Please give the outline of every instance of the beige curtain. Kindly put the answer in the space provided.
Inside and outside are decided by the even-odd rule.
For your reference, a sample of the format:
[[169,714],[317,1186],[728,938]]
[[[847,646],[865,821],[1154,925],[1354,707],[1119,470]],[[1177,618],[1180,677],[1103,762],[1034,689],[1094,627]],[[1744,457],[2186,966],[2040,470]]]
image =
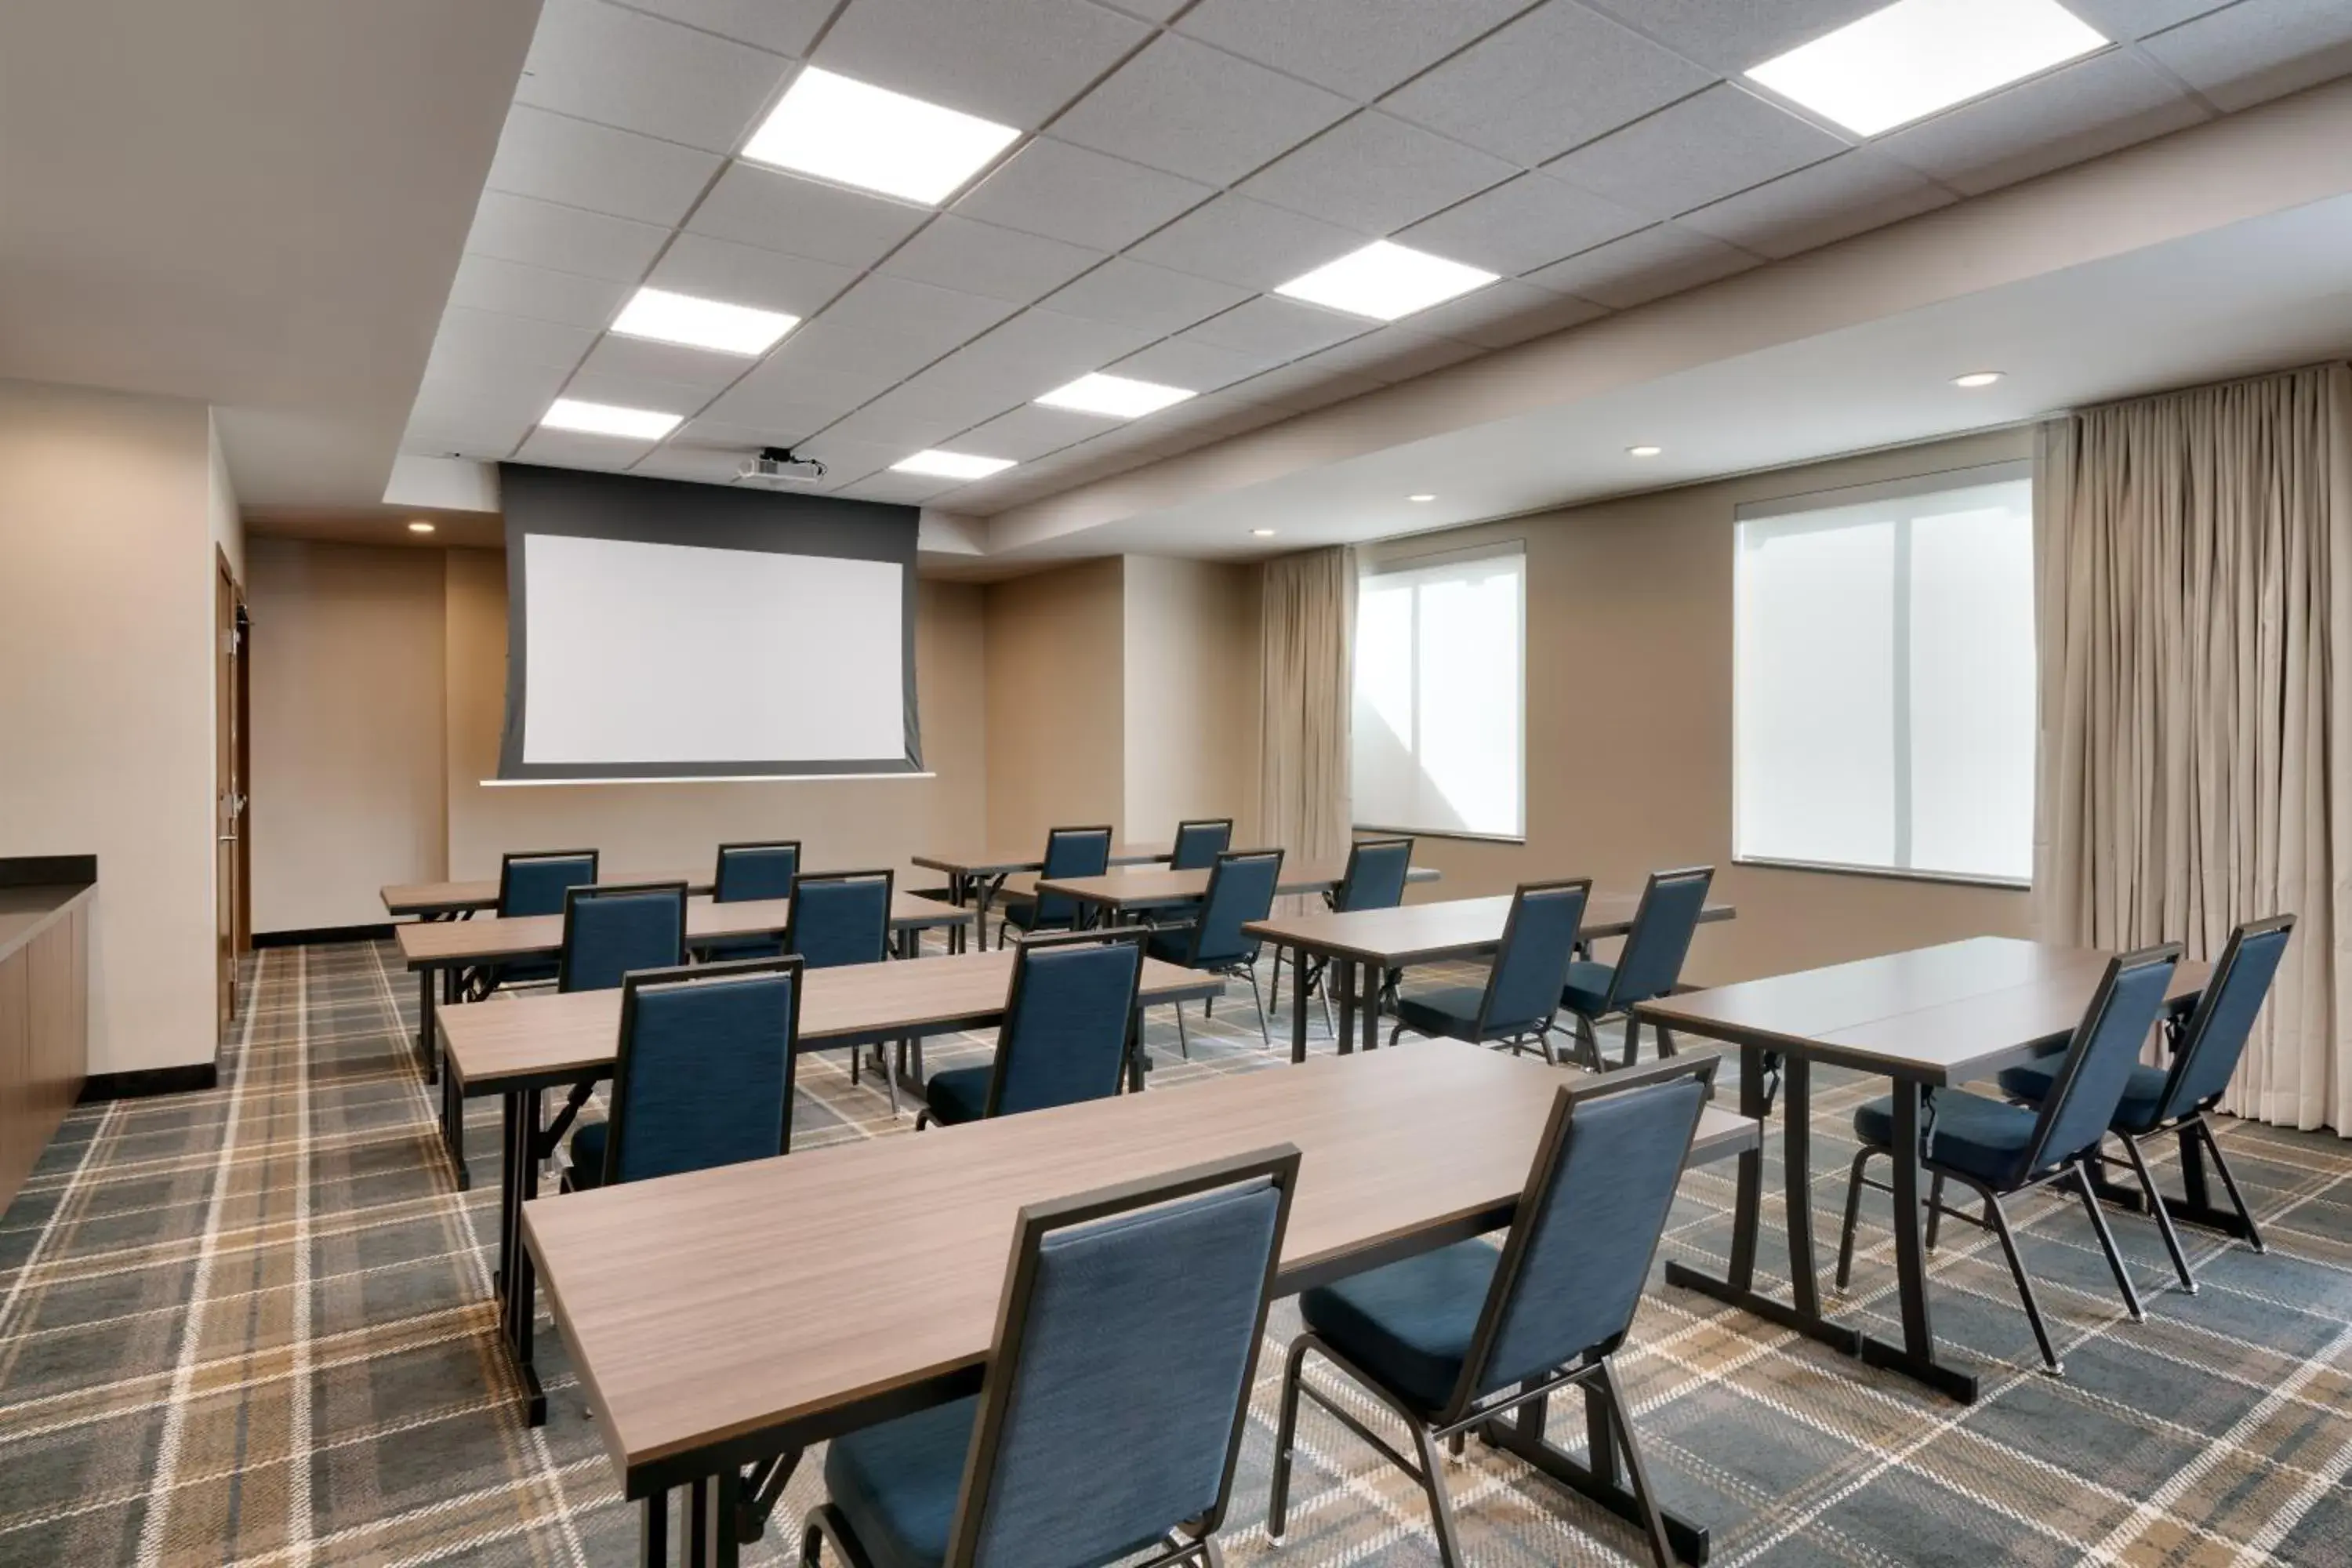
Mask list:
[[1293,861],[1335,861],[1344,858],[1350,837],[1349,795],[1350,628],[1354,592],[1353,552],[1337,547],[1271,560],[1262,568],[1261,761],[1260,823],[1265,841],[1286,847]]
[[2280,1125],[2352,1131],[2352,973],[2338,944],[2352,937],[2352,372],[2340,364],[2139,400],[2049,421],[2039,429],[2036,482],[2042,723],[2036,887],[2042,931],[2052,939],[2114,948],[2180,939],[2193,959],[2215,956],[2235,921],[2286,910],[2299,916],[2295,940],[2224,1108]]

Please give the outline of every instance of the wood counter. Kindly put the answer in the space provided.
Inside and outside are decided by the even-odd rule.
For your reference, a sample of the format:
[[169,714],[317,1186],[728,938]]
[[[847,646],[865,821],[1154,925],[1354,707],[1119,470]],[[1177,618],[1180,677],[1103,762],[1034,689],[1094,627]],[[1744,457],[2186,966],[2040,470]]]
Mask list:
[[79,1098],[87,1072],[89,917],[94,884],[0,886],[0,1207],[13,1199],[62,1119]]

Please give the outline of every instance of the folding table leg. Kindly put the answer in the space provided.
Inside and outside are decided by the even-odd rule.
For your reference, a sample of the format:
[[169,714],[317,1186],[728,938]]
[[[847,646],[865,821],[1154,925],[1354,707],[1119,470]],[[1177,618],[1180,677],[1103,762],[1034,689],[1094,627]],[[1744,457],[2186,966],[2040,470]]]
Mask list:
[[1307,1054],[1307,1003],[1306,979],[1307,955],[1303,950],[1295,950],[1292,967],[1294,984],[1291,1038],[1291,1053],[1294,1063],[1304,1063]]
[[1920,1158],[1924,1089],[1916,1080],[1895,1079],[1893,1088],[1893,1215],[1904,1337],[1901,1346],[1865,1334],[1860,1342],[1864,1362],[1901,1373],[1961,1403],[1973,1403],[1978,1394],[1978,1378],[1937,1359],[1927,1286],[1921,1210]]

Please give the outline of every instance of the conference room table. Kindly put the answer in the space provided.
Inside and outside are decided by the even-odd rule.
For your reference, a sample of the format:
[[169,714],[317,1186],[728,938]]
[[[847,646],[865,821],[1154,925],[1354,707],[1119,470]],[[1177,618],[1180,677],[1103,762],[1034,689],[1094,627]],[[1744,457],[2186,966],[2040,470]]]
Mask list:
[[[1790,1302],[1765,1294],[1755,1286],[1763,1174],[1760,1149],[1742,1154],[1738,1170],[1729,1274],[1720,1278],[1670,1261],[1667,1282],[1702,1292],[1875,1365],[1902,1373],[1962,1404],[1975,1401],[1979,1379],[1938,1355],[1933,1331],[1921,1219],[1920,1142],[1938,1090],[1986,1079],[2064,1043],[2081,1021],[2113,953],[2008,938],[1981,937],[1640,1003],[1636,1015],[1661,1026],[1735,1045],[1740,1051],[1740,1114],[1761,1123],[1772,1114],[1777,1083],[1782,1120]],[[1822,1312],[1812,1233],[1810,1072],[1816,1062],[1887,1079],[1893,1092],[1893,1215],[1903,1341],[1895,1344],[1834,1321]],[[2181,963],[2165,999],[2175,1016],[2193,1005],[2210,973],[2207,963]]]
[[[1275,1288],[1282,1296],[1507,1226],[1566,1069],[1437,1040],[1355,1061],[1324,1058],[1295,1070],[1249,1072],[1148,1092],[522,1204],[521,1252],[543,1280],[625,1497],[641,1502],[641,1561],[667,1562],[668,1491],[684,1487],[687,1563],[736,1564],[810,1444],[978,1391],[989,1352],[1020,1207],[1288,1142],[1303,1153]],[[1543,1400],[1481,1434],[1621,1517],[1636,1518],[1604,1420],[1588,1398],[1591,1466],[1545,1438]],[[1757,1123],[1707,1107],[1687,1156],[1696,1163],[1753,1149]],[[1675,1517],[1669,1532],[1686,1561],[1704,1560],[1706,1528]]]
[[[527,1260],[518,1271],[515,1247],[520,1207],[536,1194],[538,1173],[561,1139],[563,1123],[550,1128],[541,1121],[541,1091],[612,1076],[618,1042],[622,993],[601,991],[519,995],[499,1005],[452,1008],[439,1018],[450,1098],[461,1110],[465,1099],[499,1095],[504,1101],[498,1282],[502,1300],[502,1331],[525,1388],[530,1425],[542,1423],[545,1403],[531,1368],[530,1331],[535,1303]],[[1002,1021],[1016,954],[1003,950],[905,962],[805,970],[795,1053],[880,1044],[994,1026]],[[1224,990],[1218,978],[1154,960],[1145,961],[1138,1007],[1214,997]]]
[[[1353,911],[1317,910],[1248,922],[1244,931],[1293,953],[1295,974],[1303,975],[1307,958],[1324,959],[1335,982],[1339,1018],[1337,1045],[1341,1055],[1353,1051],[1360,1017],[1363,1049],[1376,1047],[1381,976],[1391,971],[1423,964],[1486,956],[1499,945],[1513,900],[1502,895]],[[1628,934],[1640,903],[1639,893],[1593,893],[1587,901],[1578,937],[1578,947]],[[1307,1019],[1306,985],[1294,983],[1291,1047],[1294,1063],[1307,1058]],[[1738,912],[1732,904],[1710,900],[1701,909],[1700,923],[1730,921]]]
[[[384,885],[379,895],[389,916],[413,917],[427,922],[470,919],[474,915],[497,909],[500,886],[497,879]],[[648,883],[684,882],[690,895],[709,895],[713,890],[713,873],[709,868],[690,872],[603,873],[596,881],[598,886],[624,886]]]
[[[1129,866],[1091,878],[1036,879],[1034,883],[1013,884],[1024,890],[1065,896],[1085,907],[1085,916],[1106,922],[1129,914],[1146,914],[1198,904],[1205,895],[1212,872],[1208,868],[1179,870],[1155,866]],[[1291,861],[1286,856],[1276,887],[1276,897],[1327,893],[1345,879],[1345,861]],[[1437,881],[1442,875],[1434,867],[1411,866],[1405,879],[1410,885]]]
[[[976,909],[975,945],[986,949],[985,922],[989,905],[1002,891],[1008,878],[1018,874],[1042,872],[1044,861],[1034,848],[1018,850],[992,848],[968,854],[940,853],[911,856],[911,864],[948,875],[950,898],[958,906]],[[1168,861],[1171,852],[1168,845],[1113,845],[1108,862],[1114,868]]]

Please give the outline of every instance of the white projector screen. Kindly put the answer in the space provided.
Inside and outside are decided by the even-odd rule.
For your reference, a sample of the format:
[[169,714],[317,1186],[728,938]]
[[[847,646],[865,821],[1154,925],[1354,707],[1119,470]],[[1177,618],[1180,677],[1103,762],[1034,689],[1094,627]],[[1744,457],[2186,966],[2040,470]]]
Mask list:
[[509,634],[508,722],[499,776],[508,782],[823,775],[919,771],[911,663],[912,528],[894,529],[900,509],[557,470],[509,469],[504,497],[509,526]]

